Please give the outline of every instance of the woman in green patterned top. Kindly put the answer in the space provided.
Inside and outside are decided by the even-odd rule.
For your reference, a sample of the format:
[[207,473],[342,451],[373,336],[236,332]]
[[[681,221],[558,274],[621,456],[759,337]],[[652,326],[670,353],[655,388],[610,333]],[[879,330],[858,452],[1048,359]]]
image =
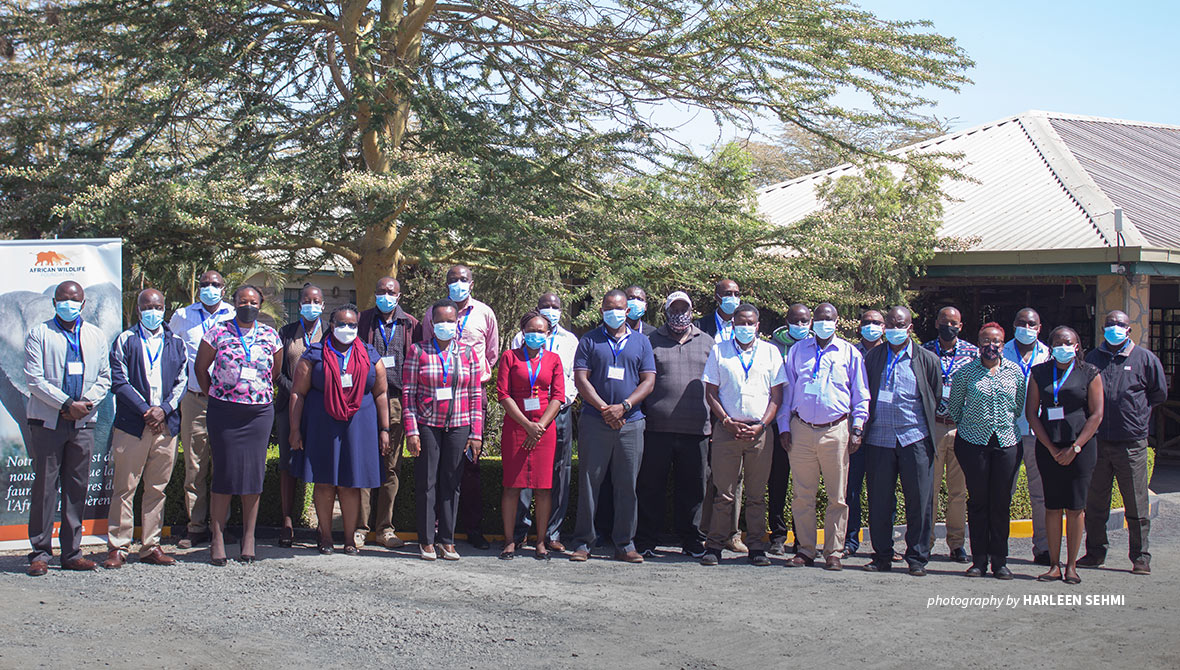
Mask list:
[[947,412],[958,428],[954,451],[965,476],[968,492],[968,525],[973,565],[965,573],[970,577],[984,576],[990,559],[993,575],[999,579],[1013,579],[1007,563],[1011,498],[1022,457],[1022,443],[1016,423],[1025,406],[1026,378],[1018,365],[1001,357],[1006,334],[999,324],[990,321],[982,327],[978,336],[980,358],[959,370],[955,375]]

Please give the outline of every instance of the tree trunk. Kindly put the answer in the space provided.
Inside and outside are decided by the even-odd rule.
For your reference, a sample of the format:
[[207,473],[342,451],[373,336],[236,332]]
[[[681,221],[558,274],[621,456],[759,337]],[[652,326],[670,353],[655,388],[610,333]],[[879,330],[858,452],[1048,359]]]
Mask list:
[[359,262],[353,264],[353,277],[357,295],[357,306],[362,309],[368,309],[375,305],[374,289],[378,281],[385,277],[398,278],[398,263],[389,259],[386,254],[378,252],[362,252]]

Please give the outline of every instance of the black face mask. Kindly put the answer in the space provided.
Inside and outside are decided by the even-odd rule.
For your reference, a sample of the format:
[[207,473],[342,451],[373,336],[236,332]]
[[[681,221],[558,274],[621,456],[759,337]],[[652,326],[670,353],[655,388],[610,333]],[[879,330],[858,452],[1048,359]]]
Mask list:
[[960,328],[951,326],[946,324],[944,324],[937,327],[940,339],[947,341],[957,338],[960,332]]
[[238,321],[242,323],[251,323],[255,321],[259,314],[259,308],[255,306],[244,305],[236,307],[236,316]]

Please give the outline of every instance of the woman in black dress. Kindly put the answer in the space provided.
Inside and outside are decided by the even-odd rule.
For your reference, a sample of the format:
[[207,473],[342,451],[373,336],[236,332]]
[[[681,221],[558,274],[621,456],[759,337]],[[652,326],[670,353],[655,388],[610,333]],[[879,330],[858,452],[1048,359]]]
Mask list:
[[1079,337],[1071,327],[1059,326],[1049,335],[1054,359],[1033,367],[1031,372],[1032,382],[1028,385],[1026,416],[1037,439],[1036,457],[1044,492],[1051,569],[1038,577],[1038,581],[1056,581],[1064,578],[1059,561],[1063,510],[1066,519],[1067,553],[1064,581],[1069,584],[1081,583],[1075,566],[1083,535],[1086,495],[1097,458],[1096,432],[1103,418],[1104,398],[1102,380],[1097,368],[1081,360]]

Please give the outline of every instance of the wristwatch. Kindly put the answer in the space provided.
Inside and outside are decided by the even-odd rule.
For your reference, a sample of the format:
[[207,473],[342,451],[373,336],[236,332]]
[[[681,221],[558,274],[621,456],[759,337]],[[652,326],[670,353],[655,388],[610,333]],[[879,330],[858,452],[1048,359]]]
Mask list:
[[382,432],[386,432],[386,433],[390,432],[390,428],[388,427],[379,427],[379,431]]
[[1076,444],[1074,444],[1072,448],[1075,454],[1079,453],[1082,451],[1082,447]]
[[859,437],[863,435],[863,428],[861,427],[855,427],[851,429],[851,433],[855,436]]
[[632,409],[632,405],[629,401],[625,400],[624,400],[620,403],[624,410],[624,411],[628,412]]

